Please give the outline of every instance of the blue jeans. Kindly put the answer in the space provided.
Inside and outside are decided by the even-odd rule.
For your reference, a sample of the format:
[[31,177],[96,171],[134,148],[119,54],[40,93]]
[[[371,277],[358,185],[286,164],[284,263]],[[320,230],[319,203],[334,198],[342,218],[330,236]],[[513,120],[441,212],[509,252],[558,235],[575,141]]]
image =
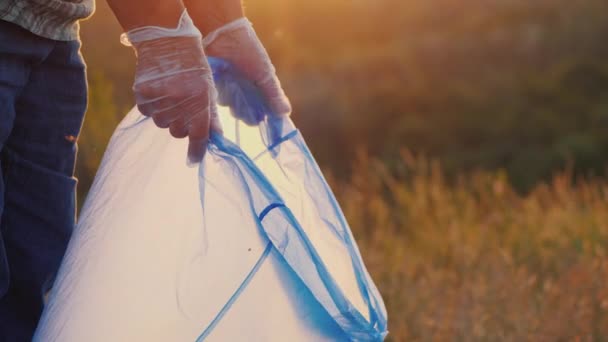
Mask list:
[[75,223],[75,190],[77,181],[73,176],[77,148],[76,139],[80,131],[87,103],[85,65],[79,52],[80,41],[54,41],[36,36],[11,23],[0,21],[0,163],[1,167],[0,192],[0,342],[30,341],[43,309],[44,294],[52,285]]

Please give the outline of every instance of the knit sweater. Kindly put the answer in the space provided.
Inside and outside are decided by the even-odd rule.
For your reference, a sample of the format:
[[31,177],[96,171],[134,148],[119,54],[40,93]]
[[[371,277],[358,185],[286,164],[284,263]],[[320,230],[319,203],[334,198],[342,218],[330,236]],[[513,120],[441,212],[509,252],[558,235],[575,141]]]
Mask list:
[[94,0],[0,0],[0,20],[8,21],[20,26],[39,36],[55,40],[65,41],[78,39],[79,33],[79,27],[78,20],[89,17],[95,10]]

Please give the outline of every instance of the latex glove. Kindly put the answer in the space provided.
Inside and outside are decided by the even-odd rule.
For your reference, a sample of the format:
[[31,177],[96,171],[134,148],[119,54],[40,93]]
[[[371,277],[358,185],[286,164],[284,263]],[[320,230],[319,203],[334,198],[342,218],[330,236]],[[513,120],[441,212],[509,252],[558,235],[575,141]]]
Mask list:
[[[225,25],[209,33],[202,41],[206,52],[209,56],[218,57],[228,61],[234,65],[243,75],[257,86],[266,100],[273,114],[280,117],[291,114],[291,105],[282,88],[268,54],[256,34],[248,18],[240,18]],[[219,87],[219,103],[231,107],[234,115],[249,124],[257,124],[261,118],[254,119],[255,115],[248,113],[251,109],[244,106],[240,106],[229,103],[231,98],[222,87]]]
[[144,115],[152,118],[159,128],[169,128],[171,135],[177,138],[189,137],[188,158],[189,163],[199,163],[204,156],[210,128],[222,132],[217,113],[216,100],[217,96],[210,67],[205,56],[201,41],[202,35],[194,25],[185,10],[176,29],[151,26],[142,27],[130,31],[122,36],[123,43],[132,45],[136,49],[137,63],[133,88],[138,109]]

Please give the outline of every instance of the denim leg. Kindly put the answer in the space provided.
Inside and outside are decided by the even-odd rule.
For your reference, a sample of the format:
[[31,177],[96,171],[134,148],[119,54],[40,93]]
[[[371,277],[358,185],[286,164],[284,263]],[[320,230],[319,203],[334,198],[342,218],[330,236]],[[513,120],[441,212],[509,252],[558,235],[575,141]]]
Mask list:
[[[37,47],[50,44],[51,48],[41,55],[41,60],[34,62],[30,61],[27,80],[14,97],[12,127],[4,142],[1,155],[4,185],[3,209],[0,225],[10,278],[8,289],[0,301],[0,341],[30,341],[43,308],[44,294],[51,286],[73,229],[75,220],[75,194],[76,180],[73,176],[77,147],[76,142],[82,123],[87,101],[85,67],[79,52],[80,43],[76,41],[64,42],[46,40]],[[24,37],[18,37],[18,47],[23,41]]]
[[[29,65],[21,56],[9,53],[6,45],[11,45],[3,36],[7,33],[0,30],[0,148],[3,147],[12,129],[15,116],[15,99],[27,82],[29,75]],[[9,283],[9,271],[5,248],[3,241],[2,231],[0,228],[0,299],[6,293]],[[4,203],[4,183],[2,177],[0,177],[0,215],[2,214]],[[3,166],[0,160],[0,175],[2,175]]]

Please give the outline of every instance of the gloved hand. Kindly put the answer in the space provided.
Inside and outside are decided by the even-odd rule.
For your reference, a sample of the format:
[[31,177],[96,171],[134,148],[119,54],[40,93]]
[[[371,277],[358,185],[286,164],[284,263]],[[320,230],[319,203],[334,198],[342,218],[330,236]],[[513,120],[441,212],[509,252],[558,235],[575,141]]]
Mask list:
[[[274,115],[279,116],[289,115],[291,111],[291,105],[282,88],[274,67],[265,49],[256,34],[249,20],[245,18],[239,18],[211,32],[202,40],[206,53],[210,56],[221,58],[230,62],[248,79],[260,89]],[[247,112],[251,109],[244,106],[234,106],[230,103],[231,97],[222,93],[226,90],[219,86],[219,103],[231,107],[235,116],[242,119],[249,124],[254,124],[258,122],[251,122],[253,114]]]
[[171,135],[177,138],[189,137],[188,162],[195,163],[201,161],[204,155],[210,128],[222,132],[217,113],[216,100],[217,96],[210,67],[205,56],[201,41],[202,36],[188,15],[184,10],[177,28],[173,29],[153,26],[140,27],[123,34],[122,39],[123,43],[133,45],[136,51],[137,63],[133,88],[138,109],[144,115],[152,118],[159,128],[169,128]]

